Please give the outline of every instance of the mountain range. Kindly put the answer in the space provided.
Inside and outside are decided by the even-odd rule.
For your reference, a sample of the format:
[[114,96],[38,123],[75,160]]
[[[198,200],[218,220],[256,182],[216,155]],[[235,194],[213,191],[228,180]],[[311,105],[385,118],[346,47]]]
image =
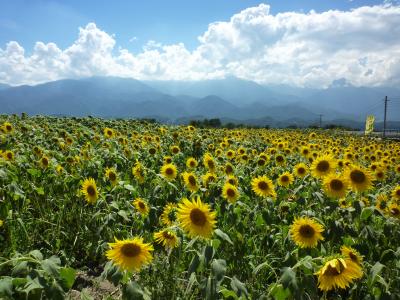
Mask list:
[[[325,89],[298,88],[284,85],[266,86],[233,77],[219,80],[188,81],[141,81],[129,78],[109,77],[92,77],[88,78],[59,80],[31,86],[25,85],[12,87],[5,84],[0,84],[0,114],[23,113],[31,115],[97,116],[101,117],[140,118],[154,118],[171,123],[186,122],[191,119],[214,118],[240,123],[279,126],[296,124],[302,126],[319,121],[319,114],[323,115],[324,123],[350,123],[357,127],[361,126],[367,114],[374,114],[379,122],[383,113],[383,99],[385,95],[400,95],[400,90],[393,88],[356,87],[347,84],[333,85]],[[400,116],[391,121],[400,121]]]

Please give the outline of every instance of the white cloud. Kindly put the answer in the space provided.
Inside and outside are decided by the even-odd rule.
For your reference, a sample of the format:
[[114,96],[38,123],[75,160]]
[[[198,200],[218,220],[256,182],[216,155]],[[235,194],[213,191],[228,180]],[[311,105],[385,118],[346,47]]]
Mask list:
[[199,46],[191,52],[181,43],[170,45],[163,45],[155,41],[148,41],[143,47],[142,53],[134,54],[125,49],[116,50],[116,38],[101,30],[93,22],[80,29],[78,39],[67,49],[60,49],[53,43],[37,42],[31,56],[26,55],[24,49],[15,41],[8,42],[4,49],[0,49],[0,81],[13,84],[36,83],[55,79],[99,75],[110,75],[148,79],[195,80],[199,79],[220,78],[231,75],[264,83],[285,83],[303,86],[326,86],[336,79],[344,78],[353,85],[395,85],[400,84],[400,6],[388,4],[362,7],[349,11],[332,10],[320,13],[312,11],[308,13],[288,12],[271,15],[269,5],[263,4],[244,10],[232,16],[229,21],[210,23],[206,32],[199,37]]

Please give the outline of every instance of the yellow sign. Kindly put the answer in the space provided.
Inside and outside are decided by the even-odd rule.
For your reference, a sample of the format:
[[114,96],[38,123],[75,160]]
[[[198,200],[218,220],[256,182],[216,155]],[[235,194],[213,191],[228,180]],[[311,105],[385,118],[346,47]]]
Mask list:
[[367,135],[371,133],[371,131],[372,133],[374,129],[374,125],[375,117],[373,115],[369,115],[368,117],[367,115],[365,130],[365,135]]

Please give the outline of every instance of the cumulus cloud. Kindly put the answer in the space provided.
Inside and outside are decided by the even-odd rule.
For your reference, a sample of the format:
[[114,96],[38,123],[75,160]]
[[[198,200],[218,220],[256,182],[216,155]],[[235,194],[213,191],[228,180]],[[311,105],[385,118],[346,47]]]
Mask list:
[[142,53],[134,54],[125,49],[116,49],[115,37],[101,30],[93,22],[80,29],[77,40],[68,48],[60,49],[53,43],[37,42],[31,55],[26,55],[24,50],[15,40],[7,43],[4,49],[0,49],[0,81],[12,84],[35,83],[63,78],[72,78],[96,75],[109,75],[131,77],[139,79],[182,80],[192,80],[222,78],[226,76],[234,76],[263,83],[285,83],[300,86],[322,87],[330,85],[333,81],[344,78],[347,83],[358,86],[367,85],[379,86],[386,85],[398,85],[400,81],[400,6],[392,4],[360,7],[349,11],[332,10],[320,13],[313,11],[307,13],[290,12],[271,14],[269,5],[261,4],[259,6],[248,8],[232,16],[229,21],[210,23],[206,32],[198,38],[199,46],[191,52],[181,43],[164,46],[156,41],[148,41],[143,47]]

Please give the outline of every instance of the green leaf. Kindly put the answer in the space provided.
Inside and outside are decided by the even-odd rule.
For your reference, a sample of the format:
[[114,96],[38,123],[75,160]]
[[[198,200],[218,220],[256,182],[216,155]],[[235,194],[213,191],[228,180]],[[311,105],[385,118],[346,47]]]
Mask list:
[[243,295],[244,294],[247,298],[248,294],[247,289],[246,290],[245,284],[240,281],[234,276],[231,281],[231,286],[232,288],[236,293],[239,297]]
[[134,191],[135,191],[134,187],[132,185],[128,184],[124,185],[124,187],[125,189],[133,192]]
[[8,277],[0,279],[0,296],[6,296],[12,298],[13,290],[12,292],[13,287],[12,278]]
[[222,239],[226,241],[232,245],[233,245],[233,243],[228,235],[221,230],[217,228],[215,231],[215,234]]
[[365,221],[373,214],[374,210],[374,208],[372,207],[365,207],[364,209],[363,207],[360,217],[361,220]]
[[26,276],[28,271],[28,262],[26,261],[21,261],[17,263],[12,270],[11,276],[15,277],[19,275],[23,275]]
[[71,289],[75,281],[76,276],[76,272],[75,269],[68,267],[63,267],[65,268],[61,268],[59,273],[61,281],[62,286],[67,290]]
[[123,287],[122,292],[122,299],[131,300],[139,299],[150,300],[150,294],[146,291],[145,291],[140,287],[138,283],[130,281]]
[[46,259],[41,262],[41,266],[44,271],[48,274],[56,278],[58,278],[59,274],[59,267],[60,263],[61,263],[59,258],[55,256],[53,256],[48,259]]
[[379,262],[376,262],[372,268],[371,267],[370,273],[370,277],[368,281],[369,285],[370,286],[371,286],[376,282],[377,278],[377,277],[381,272],[382,270],[385,266]]
[[214,250],[212,246],[208,245],[206,247],[205,245],[204,251],[205,263],[208,264],[208,262],[212,259],[214,254]]
[[222,281],[225,275],[226,269],[226,261],[222,259],[214,259],[212,263],[212,271],[217,281],[218,282]]
[[38,260],[43,260],[43,256],[42,253],[38,250],[33,250],[29,252],[29,255],[33,257]]
[[288,288],[284,288],[282,284],[278,284],[276,283],[270,286],[270,293],[274,298],[276,300],[283,300],[288,299],[291,295],[291,293],[289,289]]
[[200,259],[198,255],[196,254],[193,258],[191,262],[188,270],[188,274],[189,276],[194,272],[195,272],[200,264]]
[[294,272],[293,269],[289,267],[286,267],[282,269],[281,281],[285,289],[286,288],[290,287],[292,288],[296,290],[297,290],[298,287],[297,282],[295,270]]
[[273,268],[270,266],[268,261],[266,261],[260,264],[256,267],[253,270],[253,274],[256,275],[257,275],[259,271],[265,267],[267,267],[271,269]]
[[235,300],[239,299],[234,291],[226,289],[222,289],[218,292],[222,294],[225,299],[231,299],[229,300],[233,299]]
[[40,195],[44,195],[45,194],[44,189],[43,187],[39,187],[35,188],[35,189],[39,196]]
[[396,258],[396,253],[392,249],[388,249],[384,251],[383,250],[380,260],[380,262],[385,263],[392,260]]
[[118,215],[122,217],[125,221],[129,222],[130,220],[128,217],[127,213],[125,212],[127,211],[121,210],[119,212],[118,210]]

